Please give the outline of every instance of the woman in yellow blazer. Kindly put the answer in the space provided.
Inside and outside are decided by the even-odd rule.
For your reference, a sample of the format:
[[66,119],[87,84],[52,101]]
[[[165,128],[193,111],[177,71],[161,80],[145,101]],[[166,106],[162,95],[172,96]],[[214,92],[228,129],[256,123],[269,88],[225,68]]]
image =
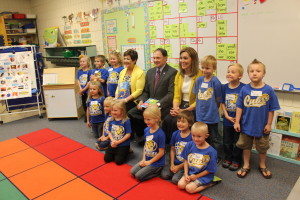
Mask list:
[[166,140],[169,144],[173,131],[177,130],[177,116],[182,110],[186,110],[193,111],[196,105],[196,95],[192,92],[195,82],[198,77],[202,76],[202,72],[199,67],[199,60],[197,52],[192,47],[188,47],[180,50],[180,55],[179,70],[175,78],[174,83],[174,90],[173,107],[170,111],[170,113],[165,119],[162,125],[163,130],[166,134]]
[[136,64],[136,62],[138,58],[138,54],[135,50],[131,49],[128,50],[124,52],[124,56],[123,63],[125,67],[120,73],[118,82],[118,86],[116,90],[115,97],[118,99],[123,99],[124,103],[126,103],[126,107],[127,111],[134,107],[136,107],[136,99],[142,94],[145,84],[145,74],[143,70],[139,68]]

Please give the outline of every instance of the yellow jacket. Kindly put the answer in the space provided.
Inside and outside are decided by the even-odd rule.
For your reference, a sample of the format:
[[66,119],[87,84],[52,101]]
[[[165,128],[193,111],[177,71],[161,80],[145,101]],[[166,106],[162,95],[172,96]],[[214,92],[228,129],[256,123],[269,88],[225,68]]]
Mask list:
[[[145,84],[145,74],[143,70],[141,69],[136,65],[135,65],[132,72],[130,81],[131,95],[135,100],[142,94]],[[119,75],[118,86],[116,90],[115,96],[119,95],[118,94],[118,88],[120,83],[122,83],[127,71],[127,68],[124,68],[120,73]]]
[[[181,104],[182,100],[182,94],[181,89],[182,91],[182,86],[184,78],[185,77],[181,75],[179,71],[178,71],[175,77],[174,84],[174,95],[173,102],[175,102]],[[202,76],[202,72],[200,69],[199,71],[196,75],[192,77],[192,79],[189,91],[189,103],[190,107],[192,104],[195,108],[196,104],[196,96],[192,91],[195,83],[198,77]]]

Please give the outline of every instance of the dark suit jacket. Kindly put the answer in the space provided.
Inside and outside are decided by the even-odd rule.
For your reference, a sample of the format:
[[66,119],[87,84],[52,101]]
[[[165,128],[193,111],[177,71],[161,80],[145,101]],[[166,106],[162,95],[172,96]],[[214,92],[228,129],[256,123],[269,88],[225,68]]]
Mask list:
[[138,99],[138,100],[142,100],[144,103],[147,99],[151,98],[158,99],[162,109],[170,109],[172,106],[173,99],[174,93],[174,79],[177,72],[178,71],[167,64],[166,65],[162,72],[159,80],[157,84],[156,89],[154,89],[154,85],[156,73],[156,67],[149,69],[146,75],[146,81],[144,90],[142,94]]

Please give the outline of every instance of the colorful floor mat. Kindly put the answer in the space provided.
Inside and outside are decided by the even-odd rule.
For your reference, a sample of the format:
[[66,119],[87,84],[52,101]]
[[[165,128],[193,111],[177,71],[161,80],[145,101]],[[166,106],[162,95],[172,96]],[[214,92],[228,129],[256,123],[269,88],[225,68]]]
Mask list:
[[26,200],[30,199],[39,200],[66,200],[66,199],[79,200],[154,200],[168,199],[177,200],[191,199],[209,200],[210,198],[197,194],[191,195],[178,189],[176,185],[162,179],[156,178],[142,183],[131,177],[129,172],[131,167],[126,164],[118,166],[114,163],[110,163],[106,164],[103,159],[104,155],[101,153],[66,137],[49,129],[43,129],[15,138],[0,142],[0,200]]

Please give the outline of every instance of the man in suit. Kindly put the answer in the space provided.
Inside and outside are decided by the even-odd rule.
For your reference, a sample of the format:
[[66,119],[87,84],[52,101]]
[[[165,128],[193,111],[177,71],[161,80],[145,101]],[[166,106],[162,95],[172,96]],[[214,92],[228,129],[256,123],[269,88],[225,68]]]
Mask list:
[[172,106],[173,97],[174,93],[174,80],[177,70],[173,68],[167,64],[168,55],[166,49],[159,48],[154,51],[153,56],[155,67],[148,70],[146,77],[146,81],[144,90],[142,94],[138,99],[138,106],[128,111],[128,115],[131,121],[132,127],[137,136],[141,137],[144,133],[144,128],[146,128],[143,117],[143,110],[141,106],[145,101],[151,98],[159,100],[162,116],[162,120],[169,113]]

